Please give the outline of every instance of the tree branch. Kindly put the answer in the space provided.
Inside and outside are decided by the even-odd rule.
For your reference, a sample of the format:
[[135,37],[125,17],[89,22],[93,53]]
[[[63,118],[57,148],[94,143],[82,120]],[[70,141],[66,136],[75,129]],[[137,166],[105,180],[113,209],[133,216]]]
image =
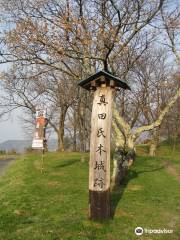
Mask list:
[[177,100],[180,96],[180,90],[179,88],[175,95],[171,98],[169,102],[163,110],[161,111],[159,116],[156,121],[151,124],[146,126],[142,126],[136,129],[133,135],[133,139],[135,140],[139,137],[142,132],[151,130],[161,125],[162,122],[165,116],[173,106]]

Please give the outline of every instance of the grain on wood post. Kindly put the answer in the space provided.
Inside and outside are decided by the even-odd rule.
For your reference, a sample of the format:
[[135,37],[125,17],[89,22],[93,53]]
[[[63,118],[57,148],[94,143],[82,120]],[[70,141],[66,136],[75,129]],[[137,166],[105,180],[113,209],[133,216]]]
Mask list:
[[102,220],[110,218],[110,137],[112,118],[112,106],[114,93],[114,89],[103,84],[97,89],[94,94],[91,122],[91,133],[90,150],[89,183],[89,215],[90,219],[97,220]]

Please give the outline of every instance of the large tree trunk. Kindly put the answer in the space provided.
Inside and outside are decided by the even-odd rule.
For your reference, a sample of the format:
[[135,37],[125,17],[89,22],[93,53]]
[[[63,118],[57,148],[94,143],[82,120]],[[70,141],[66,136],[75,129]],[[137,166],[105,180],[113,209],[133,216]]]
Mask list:
[[112,182],[111,187],[113,188],[120,185],[127,174],[128,172],[129,167],[132,165],[135,159],[136,153],[135,155],[135,150],[132,148],[127,150],[126,151],[124,147],[117,147],[115,150],[113,157],[113,165],[114,163],[113,169]]

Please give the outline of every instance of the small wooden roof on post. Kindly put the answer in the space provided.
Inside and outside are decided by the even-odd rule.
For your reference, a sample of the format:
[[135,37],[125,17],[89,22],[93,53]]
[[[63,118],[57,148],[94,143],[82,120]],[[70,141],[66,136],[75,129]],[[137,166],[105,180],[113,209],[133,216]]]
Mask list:
[[109,86],[116,89],[117,90],[121,88],[131,90],[127,83],[121,80],[117,77],[116,77],[109,73],[103,70],[102,70],[100,71],[99,71],[93,75],[90,76],[86,79],[79,81],[78,85],[85,89],[90,91],[91,90],[95,90],[103,84],[104,84],[107,86]]

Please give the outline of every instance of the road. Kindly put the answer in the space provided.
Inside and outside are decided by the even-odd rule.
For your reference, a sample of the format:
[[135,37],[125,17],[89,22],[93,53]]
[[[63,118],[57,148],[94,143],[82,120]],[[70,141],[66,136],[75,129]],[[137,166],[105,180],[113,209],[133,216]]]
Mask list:
[[7,158],[7,159],[0,160],[0,177],[4,172],[5,170],[12,161],[16,159],[12,157],[11,158]]

